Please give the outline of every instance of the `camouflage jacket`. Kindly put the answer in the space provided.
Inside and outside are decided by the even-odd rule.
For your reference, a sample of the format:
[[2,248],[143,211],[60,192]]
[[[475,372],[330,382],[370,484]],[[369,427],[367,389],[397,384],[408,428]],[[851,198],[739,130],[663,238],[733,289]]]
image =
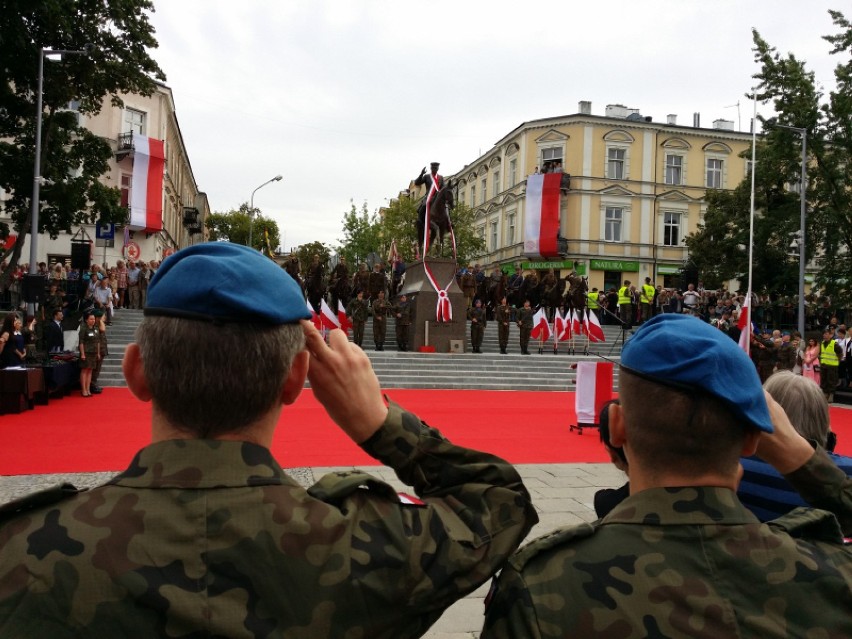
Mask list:
[[353,322],[362,323],[366,322],[368,315],[368,306],[366,300],[360,300],[356,297],[351,300],[346,310],[346,314],[352,318]]
[[[725,639],[732,638],[852,637],[852,546],[844,545],[837,519],[827,511],[801,508],[768,524],[761,524],[737,499],[729,488],[650,488],[626,499],[601,520],[558,530],[527,545],[512,558],[499,577],[488,607],[482,639],[515,637],[529,639],[570,637],[624,639],[652,637]],[[808,467],[787,478],[798,487],[848,515],[852,482],[823,455],[815,455]]]
[[140,450],[128,469],[107,484],[86,492],[58,491],[4,508],[0,525],[0,637],[146,637],[400,638],[421,636],[448,606],[487,580],[513,552],[537,519],[525,486],[511,464],[490,455],[454,446],[415,416],[392,404],[385,425],[362,446],[366,452],[394,469],[401,481],[413,486],[423,503],[405,503],[391,486],[361,471],[330,474],[306,490],[285,474],[266,448],[245,442],[178,440],[157,443]]

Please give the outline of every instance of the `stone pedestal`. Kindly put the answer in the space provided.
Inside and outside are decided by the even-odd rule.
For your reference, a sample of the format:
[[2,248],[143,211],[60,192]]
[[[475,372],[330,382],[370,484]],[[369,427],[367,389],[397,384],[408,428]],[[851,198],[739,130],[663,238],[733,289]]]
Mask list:
[[[407,265],[404,285],[400,292],[406,294],[412,307],[412,322],[409,334],[409,349],[416,352],[423,346],[431,346],[439,353],[450,353],[450,340],[460,340],[466,345],[466,331],[467,323],[465,298],[458,286],[455,278],[457,263],[452,259],[427,258],[429,267],[439,287],[445,287],[452,309],[452,322],[438,322],[436,313],[438,297],[425,272],[424,263],[420,261]],[[428,342],[427,339],[427,321],[428,323]]]

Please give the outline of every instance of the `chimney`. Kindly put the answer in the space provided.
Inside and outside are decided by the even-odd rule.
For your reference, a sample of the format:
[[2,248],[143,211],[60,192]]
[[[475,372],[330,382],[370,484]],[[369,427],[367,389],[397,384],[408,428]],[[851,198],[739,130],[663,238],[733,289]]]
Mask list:
[[700,128],[700,113],[698,112],[694,112],[693,117],[693,127],[696,128]]
[[722,119],[718,119],[713,121],[713,128],[717,130],[734,131],[734,122],[731,120]]
[[591,101],[579,101],[579,113],[586,115],[591,115]]
[[607,117],[624,119],[633,114],[639,115],[639,109],[625,107],[624,105],[618,104],[611,104],[606,106],[605,112]]
[[667,124],[672,125],[676,125],[677,123],[677,115],[675,114],[668,114],[667,117]]

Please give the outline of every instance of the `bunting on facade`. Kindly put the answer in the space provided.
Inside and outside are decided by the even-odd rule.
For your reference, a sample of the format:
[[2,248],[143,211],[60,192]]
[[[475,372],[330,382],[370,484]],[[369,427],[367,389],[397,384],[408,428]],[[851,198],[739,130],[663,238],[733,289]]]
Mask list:
[[530,174],[527,179],[527,185],[525,206],[524,243],[524,254],[531,257],[553,258],[559,256],[557,240],[560,227],[560,193],[562,173]]
[[134,133],[133,138],[134,153],[131,196],[130,201],[130,222],[129,227],[133,230],[140,230],[150,233],[162,231],[163,199],[163,181],[165,161],[165,142]]

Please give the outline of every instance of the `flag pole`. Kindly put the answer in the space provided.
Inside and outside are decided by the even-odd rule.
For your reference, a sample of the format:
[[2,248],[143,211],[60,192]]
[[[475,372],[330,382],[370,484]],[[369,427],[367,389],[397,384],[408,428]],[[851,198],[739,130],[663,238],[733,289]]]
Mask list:
[[756,88],[752,88],[753,98],[752,137],[751,170],[750,215],[749,240],[748,275],[747,297],[748,303],[746,311],[747,315],[746,320],[746,330],[749,333],[744,341],[746,353],[750,353],[751,331],[752,327],[751,318],[751,313],[753,261],[754,235],[755,203],[756,165],[756,134],[757,122],[756,118],[757,110],[757,101]]

